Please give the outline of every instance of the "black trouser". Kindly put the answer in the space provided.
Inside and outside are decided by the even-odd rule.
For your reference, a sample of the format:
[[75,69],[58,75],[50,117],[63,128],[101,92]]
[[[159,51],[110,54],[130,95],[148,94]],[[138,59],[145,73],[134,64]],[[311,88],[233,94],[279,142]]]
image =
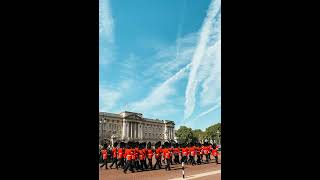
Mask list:
[[194,157],[195,156],[189,156],[190,158],[191,164],[194,165],[196,164]]
[[136,170],[140,169],[139,163],[139,159],[132,160],[134,161],[134,166]]
[[209,160],[211,160],[211,153],[208,153],[209,156]]
[[116,166],[117,169],[120,165],[123,169],[124,167],[124,158],[120,158],[120,159],[117,165]]
[[167,170],[171,170],[170,166],[170,162],[171,160],[170,159],[172,158],[166,158],[166,164],[165,169]]
[[201,158],[200,157],[202,156],[198,155],[197,156],[197,164],[201,164]]
[[147,169],[146,160],[144,159],[145,160],[140,160],[140,169],[142,170]]
[[176,164],[180,164],[179,155],[175,155],[174,158],[175,165]]
[[117,166],[115,167],[118,168],[117,165],[117,161],[118,161],[116,157],[114,157],[112,161],[112,164],[110,166],[111,169],[113,165]]
[[209,154],[206,154],[206,162],[209,163]]
[[150,167],[151,170],[152,168],[152,159],[149,159],[148,157],[148,166],[146,167]]
[[127,160],[126,163],[124,170],[125,173],[128,169],[128,167],[130,171],[134,172],[133,167],[132,160]]
[[108,169],[107,164],[107,159],[106,159],[102,161],[104,162],[103,163],[100,167],[100,168],[104,166],[105,166],[105,169]]
[[159,169],[163,168],[161,166],[161,157],[158,157],[156,160],[156,162],[153,169],[155,169],[158,164]]
[[148,159],[144,159],[144,163],[145,169],[148,169],[147,160]]
[[201,162],[203,162],[203,154],[201,154],[200,157]]
[[218,165],[218,156],[215,156],[215,160]]
[[187,161],[187,156],[182,156],[181,162],[182,162],[186,163]]

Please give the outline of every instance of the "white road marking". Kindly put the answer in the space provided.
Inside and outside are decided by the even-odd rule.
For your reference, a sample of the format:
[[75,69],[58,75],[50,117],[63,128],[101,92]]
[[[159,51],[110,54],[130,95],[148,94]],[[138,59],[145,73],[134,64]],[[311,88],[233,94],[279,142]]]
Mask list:
[[167,180],[186,180],[202,177],[216,174],[220,174],[221,172],[221,170],[216,170],[218,171],[213,171],[204,173],[196,174],[188,176],[185,176],[185,179],[184,179],[181,177],[179,178],[169,179]]

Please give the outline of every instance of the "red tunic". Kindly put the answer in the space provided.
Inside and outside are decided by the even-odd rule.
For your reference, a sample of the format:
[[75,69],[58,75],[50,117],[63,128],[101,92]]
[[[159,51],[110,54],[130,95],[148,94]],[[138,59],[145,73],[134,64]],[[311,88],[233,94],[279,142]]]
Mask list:
[[153,153],[152,149],[148,149],[147,151],[148,159],[152,159]]
[[181,150],[182,152],[182,156],[187,156],[188,152],[186,148],[182,148]]
[[195,156],[195,148],[194,147],[190,147],[189,149],[190,153],[191,156]]
[[218,155],[217,150],[218,149],[212,149],[212,154],[213,156],[217,156]]
[[128,160],[132,160],[132,149],[127,149],[125,151],[127,161]]
[[[135,152],[136,150],[135,149],[131,149],[132,159],[133,160],[137,159],[136,158],[136,154]],[[138,158],[138,157],[137,156],[137,158]]]
[[156,149],[155,158],[157,158],[161,157],[162,149],[160,147]]
[[118,157],[119,159],[123,158],[123,150],[124,149],[120,148],[118,150]]
[[173,151],[174,155],[177,156],[178,156],[180,152],[179,148],[174,148]]
[[203,152],[206,156],[209,152],[209,148],[210,147],[206,146],[204,147],[203,148]]
[[145,158],[145,154],[143,150],[138,150],[139,158],[139,160],[144,160]]
[[171,158],[170,150],[167,148],[165,148],[163,149],[164,157],[167,159]]
[[103,156],[103,160],[106,160],[107,158],[107,150],[103,149],[105,150],[101,150],[102,156]]
[[117,156],[117,148],[114,147],[112,150],[113,158],[116,158]]

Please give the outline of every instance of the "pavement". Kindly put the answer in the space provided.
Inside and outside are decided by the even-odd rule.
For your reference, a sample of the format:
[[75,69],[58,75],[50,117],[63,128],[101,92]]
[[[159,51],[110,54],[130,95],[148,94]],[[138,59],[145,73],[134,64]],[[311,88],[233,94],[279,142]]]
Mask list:
[[[156,180],[182,180],[182,168],[181,164],[171,165],[171,170],[166,172],[164,164],[162,164],[163,169],[159,169],[146,171],[136,171],[133,173],[128,170],[127,173],[123,173],[122,167],[117,170],[115,168],[111,169],[99,168],[99,180]],[[221,180],[221,166],[220,162],[221,158],[219,155],[219,164],[216,164],[212,159],[209,164],[193,165],[195,166],[189,165],[185,165],[185,180],[191,179],[198,180]],[[155,163],[155,160],[152,161]]]

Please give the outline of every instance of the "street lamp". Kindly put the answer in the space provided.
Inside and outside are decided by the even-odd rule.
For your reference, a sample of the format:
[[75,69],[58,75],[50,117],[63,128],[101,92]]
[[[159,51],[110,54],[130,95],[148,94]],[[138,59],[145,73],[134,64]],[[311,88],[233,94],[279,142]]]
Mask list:
[[[102,134],[102,124],[101,126],[102,121],[100,119],[99,122],[100,130],[99,137],[100,135],[99,139],[101,142]],[[99,143],[100,143],[100,142],[99,141]]]
[[105,125],[106,122],[104,118],[103,125],[104,127],[102,133],[103,131],[103,137],[106,138],[105,135],[106,137],[106,133],[104,132],[105,130],[106,123]]
[[218,137],[218,144],[220,144],[220,139],[219,135],[220,131],[218,129],[217,133]]

